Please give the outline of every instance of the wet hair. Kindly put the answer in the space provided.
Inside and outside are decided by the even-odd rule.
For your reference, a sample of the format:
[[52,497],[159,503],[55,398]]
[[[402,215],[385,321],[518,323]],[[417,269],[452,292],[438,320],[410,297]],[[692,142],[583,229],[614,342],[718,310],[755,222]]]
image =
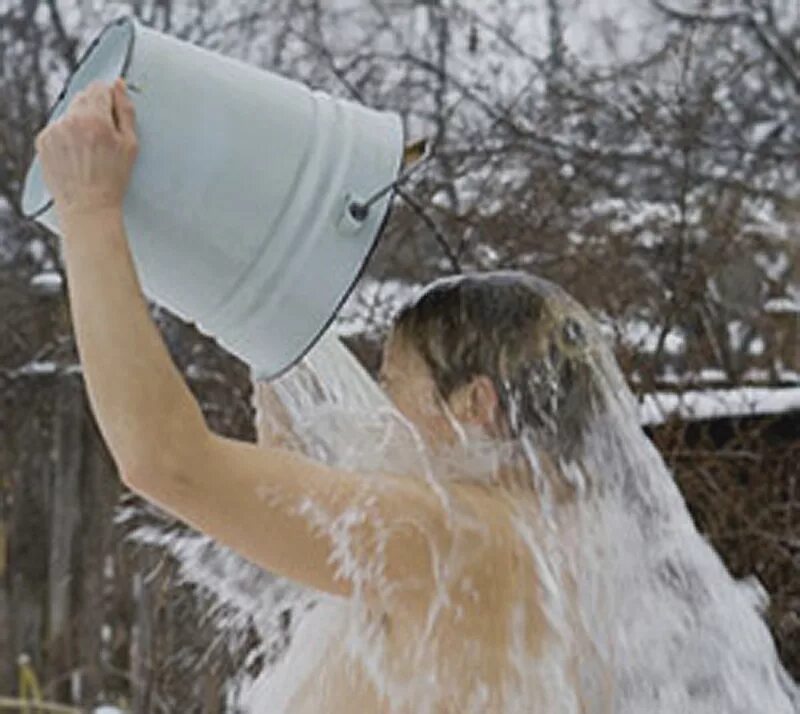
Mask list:
[[594,324],[583,308],[555,284],[521,271],[496,271],[455,276],[433,282],[418,296],[399,311],[394,324],[394,334],[405,340],[422,355],[444,400],[479,374],[489,377],[496,390],[511,438],[530,433],[559,457],[569,459],[579,447],[588,421],[600,406],[602,392],[592,357],[598,338]]

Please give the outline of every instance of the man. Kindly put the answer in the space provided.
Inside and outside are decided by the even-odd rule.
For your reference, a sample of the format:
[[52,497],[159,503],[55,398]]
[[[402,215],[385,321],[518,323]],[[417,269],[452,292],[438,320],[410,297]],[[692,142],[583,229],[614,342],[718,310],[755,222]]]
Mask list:
[[[272,572],[331,595],[360,598],[388,624],[390,618],[406,624],[421,621],[436,588],[436,553],[446,552],[453,538],[446,511],[438,495],[422,480],[386,474],[380,478],[336,469],[288,450],[231,439],[211,432],[195,399],[175,367],[151,317],[137,277],[125,233],[122,204],[138,150],[134,109],[121,79],[111,87],[97,81],[76,95],[65,114],[37,135],[36,146],[62,231],[70,303],[79,353],[92,409],[124,483],[132,490]],[[474,544],[474,590],[497,610],[499,595],[509,582],[512,533],[501,504],[480,490],[466,486],[460,495],[495,528],[495,539]],[[367,517],[349,527],[351,547],[369,559],[383,530],[391,534],[381,545],[381,573],[372,579],[345,572],[334,556],[332,539],[311,526],[297,504],[317,502],[335,517],[362,503]],[[466,424],[481,425],[494,417],[498,402],[487,381],[479,379],[453,396],[452,413]],[[402,371],[409,371],[407,398],[434,399],[429,373],[414,371],[421,365],[400,348],[388,351],[385,374],[390,392]],[[438,400],[427,405],[405,401],[412,418],[430,419],[420,426],[427,439],[452,438]],[[413,513],[417,527],[408,527],[407,514]]]
[[381,372],[383,387],[429,457],[425,473],[363,473],[328,465],[264,439],[257,445],[214,434],[171,359],[148,312],[127,244],[121,206],[137,150],[134,109],[120,80],[112,88],[96,82],[77,95],[65,115],[42,131],[35,141],[63,233],[70,303],[91,406],[123,480],[131,489],[268,570],[353,605],[367,637],[336,641],[282,711],[441,714],[445,712],[595,713],[661,711],[664,703],[675,703],[668,711],[792,712],[786,680],[763,622],[695,528],[662,460],[639,428],[634,401],[614,360],[587,314],[556,286],[515,271],[463,276],[436,282],[399,313],[387,342]]

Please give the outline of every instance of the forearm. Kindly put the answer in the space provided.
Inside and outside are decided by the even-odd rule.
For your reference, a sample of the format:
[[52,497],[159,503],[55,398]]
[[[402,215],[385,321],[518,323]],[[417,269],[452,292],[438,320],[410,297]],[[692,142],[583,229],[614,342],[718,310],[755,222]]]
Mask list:
[[65,217],[62,226],[70,305],[80,358],[90,402],[101,432],[122,475],[168,463],[170,458],[179,459],[182,451],[206,426],[200,407],[174,364],[158,329],[151,317],[137,276],[127,240],[121,210]]

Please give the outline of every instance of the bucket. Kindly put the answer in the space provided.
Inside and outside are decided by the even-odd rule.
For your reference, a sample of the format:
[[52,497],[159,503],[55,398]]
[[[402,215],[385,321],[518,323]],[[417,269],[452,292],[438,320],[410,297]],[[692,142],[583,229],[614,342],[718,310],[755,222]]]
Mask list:
[[[139,151],[123,206],[125,227],[142,289],[148,297],[196,326],[251,366],[254,378],[273,379],[298,361],[324,332],[358,279],[387,218],[393,192],[389,189],[402,170],[404,139],[400,116],[310,90],[305,85],[156,31],[127,16],[109,23],[91,43],[51,110],[48,123],[63,115],[73,96],[95,79],[109,83],[124,76],[136,110]],[[24,214],[60,234],[53,203],[45,185],[38,158],[34,157],[25,179],[21,203]]]

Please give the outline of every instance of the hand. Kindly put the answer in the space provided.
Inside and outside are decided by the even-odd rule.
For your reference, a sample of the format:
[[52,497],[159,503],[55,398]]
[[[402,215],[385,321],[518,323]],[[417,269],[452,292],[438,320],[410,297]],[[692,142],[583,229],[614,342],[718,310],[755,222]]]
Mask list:
[[42,167],[44,180],[54,200],[56,211],[62,224],[74,216],[110,211],[122,211],[123,200],[138,151],[138,142],[135,130],[135,111],[122,80],[118,78],[112,86],[96,80],[76,94],[64,115],[44,128],[36,137],[35,144]]

